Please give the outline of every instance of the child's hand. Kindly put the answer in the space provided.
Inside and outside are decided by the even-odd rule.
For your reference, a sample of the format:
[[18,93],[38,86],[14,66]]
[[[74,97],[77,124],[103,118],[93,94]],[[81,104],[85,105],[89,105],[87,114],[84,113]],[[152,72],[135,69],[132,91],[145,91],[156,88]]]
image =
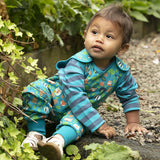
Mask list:
[[115,129],[109,126],[105,123],[103,125],[99,127],[96,131],[100,134],[105,135],[106,138],[108,139],[112,137],[115,137],[116,134]]
[[126,127],[125,128],[125,134],[128,134],[130,131],[133,136],[135,133],[135,132],[139,132],[137,133],[141,134],[145,133],[143,134],[148,133],[148,130],[142,127],[140,124],[136,123],[128,123]]

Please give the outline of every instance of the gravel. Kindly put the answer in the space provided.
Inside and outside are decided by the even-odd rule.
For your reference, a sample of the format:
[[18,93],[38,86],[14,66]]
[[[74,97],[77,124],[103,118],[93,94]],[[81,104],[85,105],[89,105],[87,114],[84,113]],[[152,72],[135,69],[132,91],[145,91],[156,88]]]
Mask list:
[[[132,40],[130,44],[130,48],[127,53],[120,57],[123,61],[129,65],[131,70],[132,75],[134,76],[138,84],[137,92],[139,96],[140,105],[141,109],[140,113],[141,125],[148,129],[149,133],[145,136],[141,136],[137,135],[129,138],[135,140],[140,140],[143,145],[146,142],[155,142],[160,143],[160,99],[159,101],[160,95],[160,34],[153,33],[141,40]],[[120,106],[122,106],[114,93],[99,109],[99,112],[109,125],[115,127],[118,136],[124,136],[124,128],[126,124],[126,120],[123,111]],[[111,110],[107,112],[106,108],[111,109],[111,108],[107,106],[111,106],[115,107],[116,112]]]

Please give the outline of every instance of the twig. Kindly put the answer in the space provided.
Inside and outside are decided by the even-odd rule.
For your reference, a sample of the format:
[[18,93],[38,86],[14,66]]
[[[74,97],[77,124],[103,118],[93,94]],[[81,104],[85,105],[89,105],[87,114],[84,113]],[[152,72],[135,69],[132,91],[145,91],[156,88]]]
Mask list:
[[16,158],[9,153],[3,146],[0,146],[13,160],[16,160]]
[[18,88],[20,86],[17,85],[9,82],[9,81],[2,79],[0,79],[2,81],[5,83],[9,84],[8,85],[17,87],[17,88],[9,87],[15,90],[20,91]]
[[16,40],[14,40],[14,39],[7,36],[6,35],[7,38],[14,42],[24,44],[29,44],[36,43],[34,41],[30,42],[24,42]]
[[26,114],[19,109],[18,107],[14,106],[10,103],[4,99],[3,99],[1,95],[0,98],[1,100],[2,98],[2,101],[6,104],[11,108],[23,115],[30,119],[31,120],[36,123],[39,123],[37,122],[31,118]]

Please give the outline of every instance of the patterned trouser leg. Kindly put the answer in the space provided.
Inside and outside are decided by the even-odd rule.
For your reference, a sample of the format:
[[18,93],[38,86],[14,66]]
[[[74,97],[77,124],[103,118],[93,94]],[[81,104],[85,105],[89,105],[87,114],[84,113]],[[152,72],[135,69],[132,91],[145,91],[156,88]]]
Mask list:
[[70,110],[67,114],[66,112],[66,115],[60,120],[60,124],[55,128],[57,129],[65,125],[71,126],[76,132],[77,133],[77,137],[76,140],[78,140],[85,132],[85,128],[84,127],[76,118],[72,113]]
[[[59,87],[54,85],[51,87],[50,85],[50,91],[48,88],[47,84],[40,80],[39,80],[32,83],[27,87],[26,88],[23,94],[23,108],[26,114],[31,118],[35,120],[43,119],[48,118],[48,116],[52,109],[53,110],[55,114],[54,118],[52,115],[52,118],[58,122],[60,121],[60,124],[55,128],[57,129],[64,125],[66,125],[70,126],[75,130],[77,134],[77,138],[75,139],[78,139],[83,135],[85,131],[84,127],[74,116],[70,110],[68,106],[66,109],[66,101],[64,104],[64,99],[61,97],[65,97],[62,94],[62,92]],[[58,89],[59,96],[57,94],[57,99],[53,100],[53,95],[52,93],[57,91]],[[54,102],[55,105],[51,105],[51,101],[55,101]],[[25,118],[26,120],[30,120],[26,117]]]
[[[51,109],[50,104],[46,103],[43,99],[40,99],[31,94],[27,93],[28,94],[24,94],[23,97],[23,109],[26,114],[31,118],[35,120],[42,119],[44,119],[48,117],[48,115],[50,112],[52,108]],[[30,120],[29,118],[25,117],[26,120]]]

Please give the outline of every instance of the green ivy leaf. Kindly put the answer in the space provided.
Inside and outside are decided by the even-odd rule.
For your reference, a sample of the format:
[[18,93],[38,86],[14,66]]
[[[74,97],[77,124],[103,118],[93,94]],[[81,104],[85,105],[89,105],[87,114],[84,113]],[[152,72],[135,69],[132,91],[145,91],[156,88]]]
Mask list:
[[[4,127],[4,125],[2,121],[0,121],[0,126],[3,127]],[[0,140],[0,146],[1,144],[1,138]]]
[[25,48],[21,46],[19,46],[15,44],[16,50],[18,51],[22,54],[19,55],[23,55],[24,53],[25,52],[20,52],[21,51]]
[[36,71],[37,77],[39,79],[43,79],[47,77],[48,76],[44,75],[41,69],[40,69]]
[[3,46],[3,51],[9,53],[10,53],[16,49],[15,45],[13,43],[9,42],[5,42]]
[[0,28],[0,33],[4,35],[6,35],[10,33],[10,32],[6,26],[4,26]]
[[99,145],[99,147],[92,151],[90,155],[88,156],[86,160],[103,160],[101,159],[109,160],[113,159],[115,160],[119,160],[121,159],[126,160],[133,159],[137,160],[141,160],[141,158],[138,152],[136,151],[132,151],[129,147],[121,145],[116,144],[114,141],[110,143],[106,141],[101,145]]
[[5,21],[4,20],[6,27],[10,30],[15,29],[16,25],[9,20]]
[[[3,149],[4,147],[6,151],[9,152],[10,148],[10,145],[8,144],[6,139],[3,139],[3,145],[2,143]],[[2,132],[3,132],[3,131],[2,130]],[[6,138],[6,137],[5,136],[5,138]]]
[[45,72],[47,70],[46,66],[44,66],[43,69]]
[[46,37],[51,43],[54,39],[54,32],[52,28],[44,22],[42,22],[41,25],[44,37]]
[[20,29],[16,28],[13,30],[15,31],[15,35],[21,37],[22,37],[23,33],[18,30]]
[[26,32],[27,36],[29,37],[33,37],[33,34],[29,32]]
[[21,66],[24,68],[26,68],[26,64],[23,62],[22,61]]
[[19,156],[17,157],[21,156],[22,152],[21,154],[21,145],[20,141],[18,141],[15,139],[14,143],[11,145],[13,145],[13,149],[10,153],[10,155],[14,156],[15,155]]
[[5,106],[6,108],[5,104],[0,101],[0,113],[4,114],[2,113],[4,113]]
[[88,145],[85,145],[83,148],[86,150],[93,150],[93,151],[97,149],[99,146],[100,148],[100,144],[96,143],[92,143]]
[[78,147],[74,145],[68,145],[66,149],[66,153],[69,155],[77,155],[79,151]]
[[13,105],[15,106],[22,105],[22,99],[15,97],[14,96]]
[[7,128],[7,132],[10,133],[11,136],[15,138],[17,137],[17,135],[21,133],[18,129],[12,126],[10,126]]
[[27,73],[32,73],[30,72],[35,70],[36,69],[30,66],[26,66],[25,71]]
[[18,122],[21,120],[23,120],[23,117],[21,117],[17,119],[17,117],[14,117],[15,124],[17,127]]
[[14,50],[14,54],[13,51],[9,56],[12,60],[12,65],[14,65],[16,61],[17,60],[21,60],[22,58],[22,56],[20,56],[24,53],[22,52],[17,51],[19,50]]
[[79,152],[77,155],[75,155],[74,159],[77,160],[81,159],[81,156]]
[[24,149],[24,152],[31,153],[33,153],[33,151],[29,144],[30,143],[27,143],[23,145]]
[[10,158],[6,153],[1,153],[0,155],[0,159],[5,160],[11,160],[11,156]]
[[27,61],[31,64],[32,67],[37,67],[37,65],[38,59],[34,59],[30,57],[29,57]]
[[11,110],[9,110],[7,111],[9,116],[13,116],[14,112]]
[[12,82],[12,83],[16,84],[16,80],[18,80],[18,78],[19,77],[15,76],[14,72],[9,72],[8,74],[10,79]]

